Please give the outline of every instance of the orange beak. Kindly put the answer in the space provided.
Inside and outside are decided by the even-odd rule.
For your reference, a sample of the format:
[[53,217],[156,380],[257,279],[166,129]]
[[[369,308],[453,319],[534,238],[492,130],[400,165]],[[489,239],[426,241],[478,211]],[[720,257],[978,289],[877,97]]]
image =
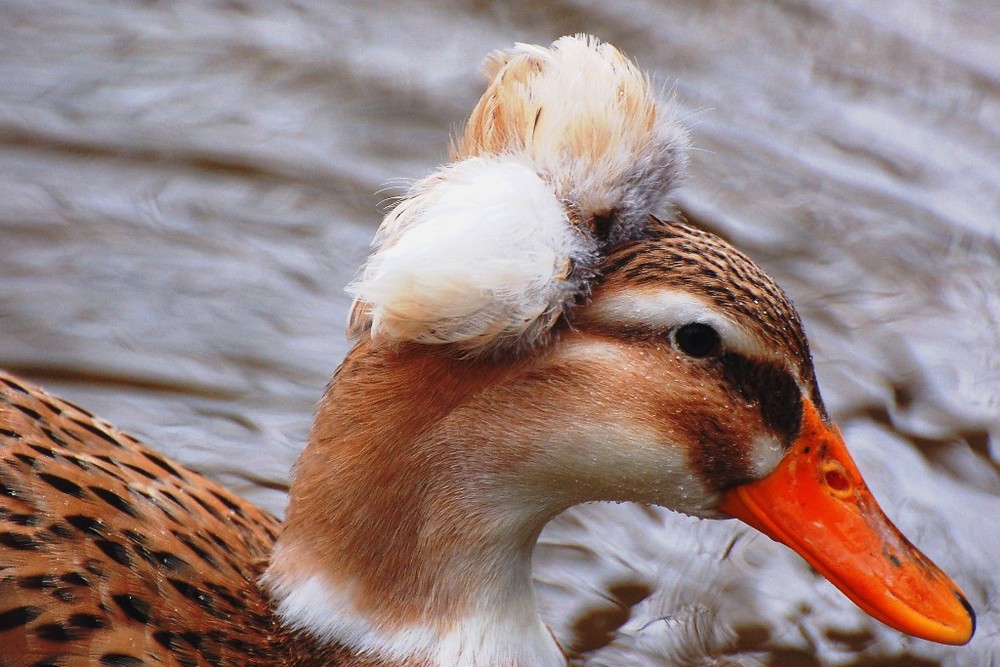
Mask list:
[[943,572],[909,542],[883,513],[871,494],[847,450],[838,428],[826,425],[811,402],[805,399],[801,432],[776,469],[762,479],[727,490],[719,508],[793,549],[864,611],[893,628],[926,640],[958,645],[967,643],[975,631],[975,614],[961,590]]

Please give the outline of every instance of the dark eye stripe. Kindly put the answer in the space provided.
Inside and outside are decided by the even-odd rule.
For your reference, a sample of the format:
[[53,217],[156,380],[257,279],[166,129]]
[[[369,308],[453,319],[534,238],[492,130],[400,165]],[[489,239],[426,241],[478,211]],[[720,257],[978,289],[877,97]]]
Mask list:
[[725,353],[720,358],[725,379],[736,393],[744,400],[758,405],[764,425],[775,433],[786,447],[790,445],[800,430],[803,408],[800,388],[792,375],[785,369],[774,363],[753,359],[734,353]]
[[709,489],[722,490],[753,479],[749,447],[735,445],[730,425],[724,425],[715,417],[707,413],[699,420],[692,433],[700,445],[691,450],[691,463],[701,479]]

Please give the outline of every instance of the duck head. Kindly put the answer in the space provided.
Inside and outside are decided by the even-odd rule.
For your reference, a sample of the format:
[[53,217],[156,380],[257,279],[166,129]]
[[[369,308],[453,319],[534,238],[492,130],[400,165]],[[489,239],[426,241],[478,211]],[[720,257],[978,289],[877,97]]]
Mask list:
[[713,234],[672,221],[670,198],[684,165],[687,134],[634,65],[609,44],[572,36],[545,48],[520,45],[487,61],[488,87],[453,149],[453,162],[415,184],[383,221],[371,259],[355,285],[350,330],[358,342],[332,380],[294,477],[286,524],[264,581],[285,623],[320,640],[392,664],[559,664],[565,661],[537,614],[530,578],[530,552],[544,523],[569,506],[593,500],[639,501],[709,518],[737,517],[798,552],[867,613],[904,632],[942,643],[964,644],[973,634],[974,616],[960,589],[900,534],[875,503],[822,402],[802,324],[787,296],[746,256]]

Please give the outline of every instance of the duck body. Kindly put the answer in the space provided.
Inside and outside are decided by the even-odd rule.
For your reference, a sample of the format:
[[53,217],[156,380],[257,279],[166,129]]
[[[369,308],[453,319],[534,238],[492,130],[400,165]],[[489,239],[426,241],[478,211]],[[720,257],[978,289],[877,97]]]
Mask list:
[[613,47],[583,36],[558,40],[550,49],[520,45],[487,61],[490,84],[456,145],[453,163],[416,183],[382,223],[372,256],[357,284],[349,329],[356,342],[321,399],[307,447],[294,468],[287,515],[283,523],[189,469],[166,459],[85,412],[11,376],[0,376],[0,664],[335,665],[346,667],[558,667],[568,660],[538,614],[531,578],[531,553],[544,524],[571,505],[601,500],[651,503],[706,518],[737,517],[796,550],[868,613],[907,633],[945,643],[965,643],[974,631],[974,614],[959,589],[896,530],[873,501],[821,399],[802,323],[786,295],[745,255],[710,233],[670,220],[670,196],[684,162],[686,134],[640,72]]

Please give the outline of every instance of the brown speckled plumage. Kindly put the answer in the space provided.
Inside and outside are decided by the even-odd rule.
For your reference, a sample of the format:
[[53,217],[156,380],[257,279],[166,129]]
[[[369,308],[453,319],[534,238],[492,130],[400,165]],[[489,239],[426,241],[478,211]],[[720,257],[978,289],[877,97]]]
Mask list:
[[8,375],[0,374],[0,653],[2,665],[273,665],[273,620],[265,600],[255,584],[265,565],[279,524],[276,519],[204,477],[166,459],[84,411]]

